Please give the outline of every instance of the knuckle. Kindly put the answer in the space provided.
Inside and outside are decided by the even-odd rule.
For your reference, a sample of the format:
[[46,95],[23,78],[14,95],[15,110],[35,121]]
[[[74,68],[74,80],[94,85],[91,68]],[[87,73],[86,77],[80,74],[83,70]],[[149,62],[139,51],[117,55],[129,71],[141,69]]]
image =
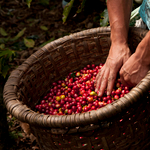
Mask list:
[[125,83],[126,82],[130,82],[130,79],[128,75],[127,74],[124,78]]
[[119,72],[120,76],[123,76],[123,71],[122,68]]

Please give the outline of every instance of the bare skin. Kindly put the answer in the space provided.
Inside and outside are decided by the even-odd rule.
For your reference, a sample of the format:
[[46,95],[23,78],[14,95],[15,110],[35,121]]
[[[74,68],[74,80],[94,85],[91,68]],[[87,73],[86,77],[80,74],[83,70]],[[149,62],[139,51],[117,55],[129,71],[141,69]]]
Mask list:
[[[127,38],[129,26],[129,22],[132,5],[132,0],[107,0],[107,5],[111,30],[111,45],[108,57],[103,67],[99,72],[96,78],[96,86],[95,91],[98,92],[98,95],[101,96],[103,95],[105,89],[107,88],[107,95],[110,95],[114,85],[114,83],[116,79],[117,73],[120,72],[121,79],[122,83],[126,85],[133,86],[137,84],[146,74],[149,69],[150,59],[150,52],[148,42],[150,38],[147,34],[145,38],[144,38],[137,48],[137,49],[134,54],[130,57],[130,50],[127,43]],[[142,52],[143,55],[141,55],[141,50]],[[148,56],[149,53],[149,58]]]
[[120,71],[121,82],[125,85],[132,86],[134,86],[140,82],[145,76],[149,70],[150,68],[150,30],[145,37],[139,44],[135,52],[126,62],[122,67]]

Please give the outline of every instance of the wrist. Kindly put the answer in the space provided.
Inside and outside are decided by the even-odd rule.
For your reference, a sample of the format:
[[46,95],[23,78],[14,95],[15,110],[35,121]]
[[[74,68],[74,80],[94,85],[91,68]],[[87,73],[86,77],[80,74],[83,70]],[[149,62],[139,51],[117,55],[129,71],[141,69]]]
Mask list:
[[139,44],[135,52],[136,58],[140,60],[138,61],[140,61],[142,65],[149,66],[150,66],[150,30]]
[[123,27],[119,27],[115,28],[116,27],[111,27],[111,35],[110,39],[111,37],[111,42],[115,44],[127,44],[128,34],[128,29],[127,29]]
[[[108,57],[110,58],[114,58],[117,60],[115,61],[122,59],[123,60],[128,59],[131,54],[130,50],[127,44],[125,43],[123,43],[119,44],[121,43],[118,44],[112,43],[111,46]],[[123,61],[122,63],[124,63]]]

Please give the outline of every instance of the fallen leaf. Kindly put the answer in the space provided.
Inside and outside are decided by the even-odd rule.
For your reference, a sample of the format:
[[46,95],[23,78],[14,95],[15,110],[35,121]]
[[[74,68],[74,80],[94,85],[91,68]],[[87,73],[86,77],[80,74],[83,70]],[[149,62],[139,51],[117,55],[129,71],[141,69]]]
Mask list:
[[48,29],[47,27],[42,25],[43,26],[40,26],[41,29],[45,31],[49,30]]
[[31,132],[30,127],[28,123],[20,122],[20,125],[23,131],[28,135],[30,135]]
[[13,38],[9,40],[14,41],[20,38],[24,33],[26,29],[27,28],[25,28],[21,30],[14,38]]
[[0,44],[0,49],[3,50],[4,50],[5,46],[5,44]]
[[29,48],[34,47],[35,43],[36,42],[32,39],[30,39],[24,38],[24,42],[25,46]]
[[36,137],[31,133],[29,137],[30,137],[31,143],[33,143],[36,139]]
[[4,36],[7,36],[8,35],[4,29],[2,28],[0,28],[0,34]]
[[32,1],[32,0],[26,0],[26,2],[28,6],[29,9]]

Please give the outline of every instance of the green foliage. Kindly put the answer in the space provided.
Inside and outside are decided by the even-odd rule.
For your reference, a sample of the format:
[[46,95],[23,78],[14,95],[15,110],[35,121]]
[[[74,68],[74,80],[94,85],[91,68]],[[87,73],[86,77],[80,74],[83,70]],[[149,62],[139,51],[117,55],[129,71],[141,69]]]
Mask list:
[[45,31],[49,30],[48,29],[47,27],[42,25],[43,26],[40,26],[41,29]]
[[7,76],[9,71],[11,67],[11,65],[9,65],[9,61],[10,63],[13,59],[15,55],[15,51],[12,50],[7,48],[3,48],[5,49],[0,49],[0,73],[5,79],[6,77]]
[[20,132],[18,132],[14,130],[15,131],[13,131],[9,133],[11,138],[14,139],[18,139],[19,137],[23,137],[22,133]]
[[134,18],[130,20],[130,26],[135,26],[136,20],[140,19],[140,15],[138,13]]
[[11,37],[6,37],[8,38],[0,38],[0,44],[4,44],[8,42],[10,38]]
[[[13,141],[16,142],[14,141],[20,137],[23,137],[22,133],[20,132],[22,131],[18,131],[16,127],[16,121],[17,121],[15,117],[11,117],[7,116],[7,120],[10,131],[9,130],[9,135],[10,141]],[[15,146],[14,144],[13,146]]]
[[65,7],[63,11],[63,18],[62,16],[63,23],[65,23],[68,16],[70,12],[74,2],[74,0],[71,0]]
[[35,43],[33,39],[30,39],[24,38],[24,43],[26,47],[30,48],[34,47]]
[[0,49],[4,49],[5,48],[5,44],[0,44]]
[[82,12],[85,6],[86,0],[83,0],[78,8],[77,13],[78,13]]
[[[63,10],[63,15],[62,19],[63,23],[65,23],[73,6],[73,4],[75,0],[70,0],[70,1],[65,7]],[[100,15],[100,26],[105,27],[103,26],[108,26],[109,24],[109,20],[107,8],[105,8],[103,12]],[[131,26],[134,26],[136,20],[139,19],[139,14],[137,12],[139,8],[135,2],[133,4],[134,9],[131,14],[130,23]],[[82,0],[78,8],[77,9],[76,13],[81,13],[84,9],[86,2],[86,0]],[[49,0],[39,0],[39,3],[43,5],[49,5]],[[7,36],[7,34],[4,30],[0,28],[0,33],[4,35],[2,36]],[[32,0],[26,0],[26,2],[29,8],[30,8],[30,7]],[[39,27],[43,30],[47,31],[48,29],[47,27],[43,26]],[[1,39],[0,40],[0,41],[4,41],[8,39],[3,39],[5,38]],[[107,3],[107,0],[104,1]]]
[[32,0],[26,0],[26,2],[28,6],[28,8],[30,8]]
[[109,24],[108,10],[106,8],[100,15],[100,19],[101,17],[100,22],[100,26],[102,27],[110,25]]
[[[134,26],[137,19],[138,20],[140,17],[139,12],[140,6],[136,6],[134,3],[134,7],[135,7],[133,11],[131,13],[130,22],[130,26]],[[108,26],[109,24],[109,18],[107,9],[105,9],[100,15],[100,26]]]
[[8,123],[9,127],[10,128],[14,126],[14,121],[17,119],[14,117],[11,118],[7,116]]
[[22,35],[23,37],[23,35],[25,32],[26,28],[23,29],[13,38],[9,40],[14,41],[18,40]]
[[[6,36],[8,36],[4,38],[0,38],[0,75],[2,75],[5,79],[9,73],[9,72],[11,68],[10,61],[11,63],[14,59],[16,55],[15,49],[14,51],[11,47],[13,47],[13,44],[15,44],[17,40],[23,36],[26,30],[26,28],[25,28],[18,32],[18,34],[12,38],[9,36],[3,28],[0,28],[0,31],[1,35]],[[25,42],[24,40],[24,45],[25,43],[27,47],[32,47],[34,45],[33,42],[34,41],[29,41],[28,43],[27,39]],[[11,43],[10,45],[7,43]],[[7,44],[7,48],[6,46]]]
[[134,26],[137,19],[138,20],[140,17],[139,12],[140,6],[136,8],[131,12],[130,22],[130,26]]
[[[1,34],[0,43],[0,73],[5,79],[11,67],[10,63],[16,56],[16,51],[20,50],[24,50],[28,48],[33,48],[35,45],[35,40],[39,37],[23,37],[26,31],[26,28],[24,28],[15,35],[17,36],[12,37],[8,31],[1,27],[0,28],[0,36]],[[108,26],[109,24],[109,20],[107,8],[105,8],[103,12],[99,15],[93,18],[93,21],[95,21],[99,20],[100,22],[100,26]],[[70,0],[70,1],[65,7],[63,11],[63,18],[62,16],[63,23],[65,23],[67,19],[75,1],[76,0]],[[136,21],[140,17],[138,12],[139,10],[139,5],[132,5],[134,6],[133,9],[134,9],[131,14],[130,22],[130,26],[134,26],[134,25]],[[76,12],[78,14],[82,12],[86,6],[86,4],[87,0],[81,0]],[[49,0],[38,0],[39,3],[43,5],[49,5]],[[52,38],[40,45],[40,47],[42,47],[48,43],[56,39],[53,36]],[[49,28],[43,25],[39,27],[39,28],[47,33]],[[30,9],[30,7],[32,2],[32,0],[26,0],[26,3]]]
[[3,36],[7,36],[8,35],[4,29],[0,27],[0,34]]

